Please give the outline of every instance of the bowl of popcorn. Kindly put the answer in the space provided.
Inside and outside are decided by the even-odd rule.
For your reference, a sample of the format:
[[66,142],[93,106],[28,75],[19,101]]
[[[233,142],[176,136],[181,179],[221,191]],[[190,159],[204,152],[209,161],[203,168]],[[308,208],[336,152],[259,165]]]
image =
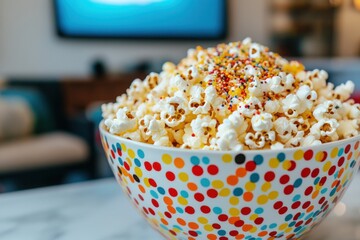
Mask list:
[[151,73],[143,81],[139,79],[134,80],[126,93],[118,97],[115,103],[104,104],[102,108],[104,120],[100,125],[103,146],[110,165],[119,184],[138,210],[156,230],[168,239],[297,239],[303,236],[324,219],[341,198],[359,167],[360,149],[360,105],[349,99],[355,87],[351,80],[336,87],[331,83],[327,83],[328,74],[321,70],[308,70],[299,62],[286,60],[266,47],[253,42],[248,38],[240,42],[235,42],[205,49],[199,47],[189,50],[187,56],[177,65],[165,62],[161,73]]

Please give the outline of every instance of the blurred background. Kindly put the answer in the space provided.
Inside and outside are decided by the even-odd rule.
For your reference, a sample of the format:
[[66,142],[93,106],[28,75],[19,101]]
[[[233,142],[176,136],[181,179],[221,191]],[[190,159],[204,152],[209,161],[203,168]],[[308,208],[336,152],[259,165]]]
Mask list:
[[[187,49],[200,45],[212,46],[220,42],[238,41],[248,36],[285,56],[303,61],[308,68],[321,68],[330,72],[330,80],[338,84],[350,79],[356,83],[360,92],[360,0],[354,0],[207,0],[19,0],[0,0],[0,193],[43,186],[82,181],[110,176],[110,171],[101,149],[97,126],[101,118],[100,104],[104,102],[114,101],[117,96],[124,92],[134,78],[142,78],[151,71],[160,71],[163,61],[177,61],[185,56]],[[359,100],[360,94],[356,93],[353,97]]]

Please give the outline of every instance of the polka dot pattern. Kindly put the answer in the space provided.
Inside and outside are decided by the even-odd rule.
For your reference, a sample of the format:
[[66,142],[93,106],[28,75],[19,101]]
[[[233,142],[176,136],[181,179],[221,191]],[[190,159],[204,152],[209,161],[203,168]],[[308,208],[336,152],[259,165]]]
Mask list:
[[359,165],[360,151],[360,137],[329,144],[320,145],[312,148],[290,149],[283,151],[250,151],[239,153],[230,153],[179,150],[175,149],[160,149],[121,139],[105,133],[102,137],[102,143],[109,163],[117,179],[123,190],[152,226],[168,239],[253,239],[298,239],[324,218],[341,198]]

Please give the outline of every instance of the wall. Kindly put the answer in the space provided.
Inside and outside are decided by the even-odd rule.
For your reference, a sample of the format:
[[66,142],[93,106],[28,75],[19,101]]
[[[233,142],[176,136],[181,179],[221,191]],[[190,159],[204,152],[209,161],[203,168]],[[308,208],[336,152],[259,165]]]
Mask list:
[[[167,42],[145,41],[87,41],[60,39],[55,35],[51,5],[51,0],[0,0],[0,75],[7,76],[49,76],[82,75],[87,74],[92,60],[98,57],[104,58],[112,70],[122,69],[130,64],[143,59],[178,59],[185,56],[187,49],[199,44],[206,45],[211,45],[215,43]],[[254,40],[268,44],[267,19],[267,1],[263,0],[229,0],[230,30],[228,41],[235,41],[250,35]]]

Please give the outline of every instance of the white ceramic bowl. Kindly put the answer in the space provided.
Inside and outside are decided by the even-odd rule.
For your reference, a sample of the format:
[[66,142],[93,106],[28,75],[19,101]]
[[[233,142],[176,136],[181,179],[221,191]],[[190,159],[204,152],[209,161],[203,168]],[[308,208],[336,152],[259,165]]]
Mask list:
[[168,239],[250,239],[254,240],[269,239],[296,239],[302,236],[323,220],[341,198],[359,167],[360,149],[360,136],[349,139],[312,147],[277,150],[267,150],[234,152],[194,150],[160,147],[128,140],[108,133],[101,123],[100,128],[103,146],[110,165],[119,184],[137,208],[153,227]]

